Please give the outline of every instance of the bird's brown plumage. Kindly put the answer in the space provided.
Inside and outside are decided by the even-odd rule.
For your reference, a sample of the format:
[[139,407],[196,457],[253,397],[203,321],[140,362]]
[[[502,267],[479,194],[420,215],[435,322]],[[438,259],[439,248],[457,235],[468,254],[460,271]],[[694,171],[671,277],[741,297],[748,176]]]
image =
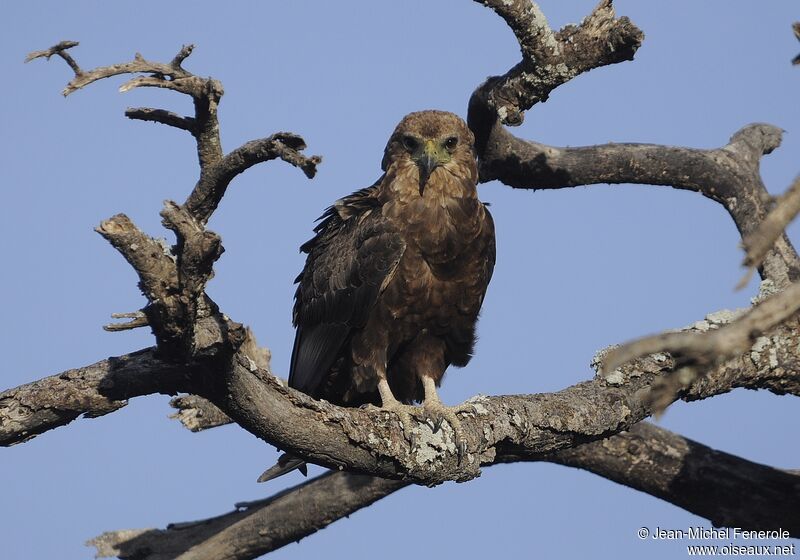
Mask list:
[[457,115],[439,111],[425,111],[409,114],[398,124],[386,147],[382,165],[384,174],[375,184],[338,200],[322,217],[315,236],[300,248],[308,254],[305,268],[298,277],[293,318],[297,330],[289,378],[290,385],[313,396],[343,405],[384,404],[391,395],[379,387],[381,379],[386,379],[394,397],[405,403],[422,400],[425,392],[439,384],[448,365],[464,366],[470,360],[475,339],[475,326],[495,262],[494,224],[488,210],[477,198],[477,172],[472,133]]

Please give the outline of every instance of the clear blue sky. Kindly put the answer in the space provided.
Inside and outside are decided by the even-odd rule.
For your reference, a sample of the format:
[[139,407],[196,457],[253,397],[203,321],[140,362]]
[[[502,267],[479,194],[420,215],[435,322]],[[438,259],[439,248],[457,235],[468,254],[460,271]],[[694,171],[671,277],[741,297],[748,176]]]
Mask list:
[[[0,70],[4,84],[0,115],[0,236],[3,258],[2,388],[6,388],[152,344],[147,332],[109,334],[100,330],[111,314],[142,307],[133,270],[91,229],[104,218],[123,211],[150,234],[163,235],[158,214],[163,199],[183,200],[197,176],[193,141],[188,134],[155,124],[127,121],[124,107],[145,105],[189,112],[190,102],[164,90],[117,94],[120,79],[97,84],[64,100],[59,93],[71,74],[60,60],[22,65],[25,54],[65,39],[82,41],[73,54],[84,68],[129,60],[137,50],[149,59],[169,61],[184,42],[198,45],[186,68],[221,79],[227,90],[219,112],[225,149],[279,130],[297,131],[325,161],[313,182],[283,163],[261,165],[235,181],[211,223],[227,247],[209,291],[229,316],[254,327],[260,342],[272,349],[274,372],[285,375],[293,336],[290,320],[292,281],[303,263],[296,248],[309,237],[314,220],[331,201],[377,179],[384,142],[399,118],[411,111],[435,107],[464,115],[469,94],[485,76],[504,72],[518,61],[517,43],[497,15],[470,0],[306,2],[17,2],[5,4],[0,25]],[[477,356],[466,369],[449,372],[441,396],[453,404],[474,395],[554,391],[594,375],[588,363],[597,349],[644,334],[686,325],[717,309],[746,306],[757,285],[733,292],[741,273],[737,232],[722,208],[696,194],[649,186],[602,186],[532,193],[493,183],[480,187],[497,220],[498,264],[483,310]],[[760,120],[786,129],[784,146],[764,160],[763,173],[772,193],[781,193],[800,170],[799,70],[788,63],[800,50],[789,25],[800,17],[796,1],[627,1],[616,3],[647,35],[635,61],[593,71],[556,90],[549,101],[529,112],[519,135],[557,145],[636,141],[705,147],[721,146],[740,126]],[[254,480],[276,457],[274,450],[235,426],[193,435],[170,419],[166,398],[148,396],[105,418],[79,421],[14,448],[0,450],[0,535],[3,559],[91,558],[82,542],[106,530],[158,526],[229,511],[235,501],[261,498],[301,479],[297,474],[265,487]],[[634,534],[639,527],[682,528],[709,523],[668,504],[584,472],[546,464],[522,464],[487,468],[481,478],[467,484],[406,489],[271,557],[281,559],[333,557],[400,559],[410,555],[475,558],[499,552],[530,558],[638,557],[679,558],[686,554],[680,543],[642,542]],[[714,447],[777,467],[800,467],[796,433],[799,415],[796,399],[740,390],[705,402],[674,405],[658,423]],[[540,5],[555,27],[582,19],[596,2],[545,0]]]

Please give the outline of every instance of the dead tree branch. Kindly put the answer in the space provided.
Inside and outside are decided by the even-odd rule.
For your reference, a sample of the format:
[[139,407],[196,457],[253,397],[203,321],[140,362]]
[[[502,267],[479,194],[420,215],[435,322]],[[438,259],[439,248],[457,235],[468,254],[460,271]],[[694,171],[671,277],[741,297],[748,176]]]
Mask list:
[[[504,18],[520,41],[523,60],[501,77],[490,78],[473,92],[469,103],[468,122],[476,137],[481,181],[498,180],[514,188],[548,189],[607,183],[628,183],[662,185],[698,192],[722,204],[733,219],[742,236],[750,234],[766,216],[771,198],[761,180],[759,169],[760,157],[780,146],[781,130],[774,126],[762,124],[747,126],[735,134],[727,145],[716,150],[702,150],[645,144],[614,144],[574,148],[559,148],[517,138],[503,126],[520,124],[524,112],[537,102],[544,101],[552,89],[586,70],[632,59],[644,36],[626,17],[616,19],[611,1],[605,0],[578,27],[568,26],[557,33],[552,32],[534,3],[520,0],[512,2],[485,2]],[[783,234],[764,260],[761,273],[781,287],[800,277],[800,259]]]
[[[800,535],[800,518],[796,506],[800,493],[800,475],[761,465],[715,450],[645,422],[610,438],[563,450],[542,458],[527,456],[510,450],[497,456],[495,463],[541,460],[583,469],[680,506],[711,521],[716,526],[733,526],[755,530],[782,527],[795,536]],[[334,471],[265,499],[246,504],[238,510],[207,520],[173,524],[162,530],[128,530],[107,532],[89,542],[101,556],[135,557],[144,560],[163,560],[180,557],[201,559],[248,560],[309,536],[321,528],[404,487],[410,483]]]
[[653,389],[649,403],[658,413],[675,400],[674,394],[689,386],[715,365],[748,351],[765,333],[796,315],[800,307],[800,283],[793,283],[785,290],[763,300],[732,322],[705,331],[691,330],[660,334],[644,338],[613,348],[604,356],[601,373],[606,375],[629,361],[645,355],[661,353],[669,354],[677,363],[677,371],[661,380]]
[[[742,265],[751,269],[759,266],[775,243],[784,234],[784,230],[800,211],[800,177],[798,177],[784,194],[776,202],[774,207],[756,229],[743,237],[742,244],[746,254]],[[749,278],[748,274],[743,281]]]
[[253,559],[312,534],[337,520],[349,515],[410,484],[404,481],[390,480],[344,472],[329,472],[305,483],[286,490],[266,499],[242,505],[232,512],[217,517],[193,522],[173,524],[162,530],[152,529],[107,532],[86,543],[97,548],[98,557],[138,558],[142,560],[165,560],[181,558],[187,560],[240,560]]
[[[154,392],[188,392],[200,394],[235,421],[259,437],[312,461],[335,469],[340,467],[389,478],[408,478],[420,483],[434,484],[447,480],[464,480],[478,475],[481,464],[490,464],[498,453],[510,448],[525,449],[529,456],[545,454],[626,430],[649,415],[648,400],[652,385],[671,373],[674,365],[670,356],[655,354],[636,360],[591,381],[580,383],[557,393],[522,396],[480,397],[473,399],[477,414],[462,421],[469,440],[469,459],[459,465],[454,454],[447,452],[453,444],[450,432],[433,434],[429,424],[418,424],[419,444],[412,450],[392,414],[375,409],[347,409],[314,400],[287,387],[248,357],[255,353],[249,346],[225,376],[223,363],[215,371],[201,358],[182,369],[158,358],[152,349],[117,359],[137,372],[136,383],[119,382],[120,373],[105,361],[86,368],[94,372],[92,380],[64,388],[64,381],[73,378],[70,371],[0,394],[0,443],[8,445],[69,422],[84,412],[92,416],[105,411],[115,401],[146,393],[144,368],[149,366]],[[800,395],[800,332],[792,326],[783,324],[763,335],[748,352],[709,368],[708,372],[679,395],[688,401],[705,398],[740,387]],[[40,418],[41,410],[33,405],[42,391],[52,396],[44,410],[69,410],[71,415]],[[184,374],[166,388],[160,372],[168,367]],[[116,376],[110,387],[131,387],[137,392],[109,393],[104,378],[112,373]],[[708,317],[719,325],[726,319]]]
[[215,427],[229,424],[233,422],[228,416],[212,403],[206,399],[195,395],[182,395],[171,400],[170,405],[177,411],[169,417],[179,420],[183,426],[193,432],[197,432]]
[[[759,172],[759,159],[779,146],[781,131],[772,125],[758,124],[748,126],[735,133],[727,145],[714,150],[706,150],[645,144],[615,144],[570,148],[559,148],[517,138],[501,127],[494,132],[491,145],[480,164],[482,181],[497,179],[514,188],[549,189],[606,183],[616,184],[629,183],[667,186],[697,192],[722,204],[733,219],[741,235],[746,236],[755,230],[766,216],[771,198],[761,180]],[[785,235],[780,235],[762,263],[762,275],[782,287],[800,276],[800,260]]]
[[[159,351],[175,360],[185,361],[199,352],[209,357],[226,353],[230,356],[247,337],[243,327],[230,321],[220,313],[217,306],[205,293],[205,285],[213,276],[213,264],[224,251],[219,236],[203,228],[234,177],[257,163],[279,158],[301,168],[309,178],[314,176],[319,157],[307,157],[299,152],[306,147],[302,137],[289,133],[282,133],[248,143],[224,156],[219,135],[217,107],[223,93],[222,84],[211,78],[200,78],[184,69],[182,64],[195,47],[187,45],[167,64],[149,61],[137,53],[133,61],[84,71],[69,57],[75,76],[62,93],[67,95],[101,79],[123,74],[147,74],[132,78],[121,87],[122,92],[137,87],[162,87],[188,95],[194,100],[195,115],[192,119],[159,109],[132,109],[126,113],[129,117],[160,122],[191,132],[196,140],[201,176],[184,205],[168,201],[161,213],[165,226],[176,234],[178,244],[170,249],[140,231],[127,217],[121,214],[103,222],[96,230],[125,257],[140,277],[139,285],[148,302],[142,311],[156,338]],[[28,60],[61,54],[78,43],[65,41],[45,51],[30,53]],[[125,324],[120,327],[109,326],[110,330],[120,330],[132,326]]]
[[82,75],[84,73],[76,62],[67,51],[67,50],[80,44],[78,42],[65,40],[50,48],[45,50],[32,52],[27,55],[24,62],[27,63],[38,58],[44,58],[48,61],[53,55],[57,55],[60,57],[68,64],[75,74],[77,76]]
[[85,367],[73,369],[0,393],[0,446],[8,446],[27,441],[46,431],[68,424],[79,417],[96,418],[124,407],[130,398],[156,393],[174,394],[188,390],[187,381],[192,373],[182,365],[166,362],[156,357],[155,349],[151,348],[114,358],[110,358]]
[[552,90],[582,73],[595,68],[632,59],[643,39],[643,33],[625,17],[616,18],[611,0],[603,0],[579,26],[569,25],[557,32],[552,31],[538,5],[530,0],[476,0],[492,9],[504,19],[520,43],[522,61],[502,76],[490,78],[476,90],[470,103],[470,126],[475,134],[479,155],[483,156],[493,123],[515,126],[522,123],[525,111],[536,103],[545,101]]
[[130,108],[125,111],[125,116],[134,120],[138,120],[156,122],[184,130],[196,135],[196,122],[194,118],[181,116],[173,112],[161,109],[141,107],[139,108]]
[[800,514],[797,505],[800,494],[800,474],[755,463],[711,448],[643,421],[627,432],[606,439],[561,451],[546,459],[551,462],[583,469],[635,489],[665,500],[711,521],[714,526],[746,527],[756,530],[784,528],[794,537],[800,536]]
[[256,164],[279,158],[301,169],[308,178],[313,178],[316,173],[316,166],[322,161],[319,156],[307,157],[299,152],[307,147],[302,138],[294,134],[285,132],[276,134],[268,138],[252,141],[231,152],[206,171],[184,204],[201,225],[206,223],[224,195],[229,184],[238,175]]

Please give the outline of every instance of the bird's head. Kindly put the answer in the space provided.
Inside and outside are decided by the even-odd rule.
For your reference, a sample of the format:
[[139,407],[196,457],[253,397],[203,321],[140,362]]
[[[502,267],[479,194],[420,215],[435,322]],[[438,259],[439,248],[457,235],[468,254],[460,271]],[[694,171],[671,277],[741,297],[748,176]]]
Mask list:
[[465,122],[455,114],[442,111],[429,110],[409,114],[401,120],[390,138],[385,150],[381,168],[386,172],[392,164],[397,163],[408,165],[412,164],[417,169],[419,180],[419,192],[421,197],[433,172],[439,167],[454,168],[467,163],[472,169],[475,160],[474,137]]

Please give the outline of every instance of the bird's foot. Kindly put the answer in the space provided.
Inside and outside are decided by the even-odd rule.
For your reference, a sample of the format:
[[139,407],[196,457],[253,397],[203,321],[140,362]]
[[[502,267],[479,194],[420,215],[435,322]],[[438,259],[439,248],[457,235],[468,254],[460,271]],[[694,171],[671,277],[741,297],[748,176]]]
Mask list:
[[413,419],[415,415],[420,415],[422,411],[420,407],[403,404],[396,400],[385,402],[381,407],[382,410],[392,412],[398,416],[406,439],[410,442],[412,450],[416,447],[417,441],[417,434],[411,429],[416,425],[417,421]]
[[445,419],[454,431],[454,441],[458,456],[458,460],[459,466],[466,453],[466,440],[461,423],[457,415],[460,413],[466,413],[475,414],[475,409],[472,405],[466,404],[450,407],[446,406],[441,401],[429,399],[423,402],[423,408],[427,416],[433,422],[433,433],[437,433]]

